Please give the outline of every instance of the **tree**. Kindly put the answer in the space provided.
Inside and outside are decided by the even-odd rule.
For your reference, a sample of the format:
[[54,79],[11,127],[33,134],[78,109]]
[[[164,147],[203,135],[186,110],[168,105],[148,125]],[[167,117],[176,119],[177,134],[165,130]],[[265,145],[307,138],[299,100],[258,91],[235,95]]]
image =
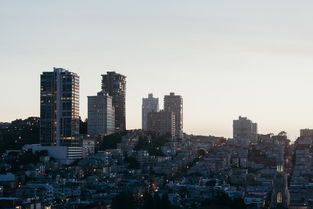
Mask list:
[[201,207],[201,209],[246,209],[247,207],[242,199],[237,198],[233,200],[232,200],[225,194],[223,194],[218,197],[218,198],[211,200],[208,199],[202,202]]
[[139,169],[140,167],[140,165],[136,158],[129,156],[131,157],[125,157],[125,161],[128,165],[128,168],[131,169]]
[[162,196],[161,207],[163,209],[170,209],[174,208],[169,200],[168,195],[169,194],[165,194]]
[[154,209],[154,201],[153,197],[150,193],[146,193],[144,196],[144,202],[143,209]]
[[26,144],[35,144],[39,143],[39,118],[35,117],[30,117],[24,120],[20,119],[13,121],[5,126],[0,127],[0,154],[1,154],[7,150],[18,149],[19,149]]
[[164,154],[161,149],[161,145],[162,147],[165,143],[169,142],[169,137],[167,136],[163,136],[151,135],[151,138],[149,139],[146,137],[140,137],[138,142],[135,147],[135,150],[147,150],[149,153],[149,155],[158,156],[164,156]]
[[150,194],[151,193],[146,193],[144,196],[144,204],[142,209],[175,209],[178,207],[173,206],[169,200],[167,194],[162,195],[161,199],[158,193],[154,193],[154,195]]
[[125,132],[118,132],[120,133],[116,133],[106,136],[105,135],[102,139],[102,141],[100,145],[100,150],[112,149],[116,149],[117,148],[117,144],[121,142],[122,141],[122,137],[127,133]]
[[123,192],[121,193],[113,199],[112,204],[112,209],[135,209],[135,202],[132,194],[128,192]]
[[79,117],[79,123],[80,121],[79,129],[79,133],[82,134],[87,134],[87,131],[88,121],[86,118],[84,122],[83,120],[82,122],[81,117]]

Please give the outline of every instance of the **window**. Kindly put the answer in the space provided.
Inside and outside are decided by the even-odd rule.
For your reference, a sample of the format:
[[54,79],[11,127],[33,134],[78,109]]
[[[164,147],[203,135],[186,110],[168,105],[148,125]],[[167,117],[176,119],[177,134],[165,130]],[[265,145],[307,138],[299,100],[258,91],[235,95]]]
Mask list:
[[282,192],[278,192],[277,195],[277,202],[278,204],[283,203],[283,201]]
[[277,165],[277,172],[283,172],[284,168],[284,166],[282,165]]

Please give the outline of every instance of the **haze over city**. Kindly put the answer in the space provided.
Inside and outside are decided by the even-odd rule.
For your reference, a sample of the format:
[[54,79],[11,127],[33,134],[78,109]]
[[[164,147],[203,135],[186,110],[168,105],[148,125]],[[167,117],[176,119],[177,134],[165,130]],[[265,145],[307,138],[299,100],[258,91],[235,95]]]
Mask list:
[[292,140],[298,136],[300,128],[312,128],[313,99],[309,96],[313,87],[313,63],[312,59],[313,49],[311,21],[313,17],[312,10],[313,3],[309,1],[265,1],[259,2],[243,0],[235,1],[196,1],[192,4],[188,1],[177,0],[167,1],[78,1],[2,1],[0,9],[0,58],[0,91],[2,98],[0,106],[1,121],[10,121],[31,116],[39,116],[40,72],[50,71],[55,67],[62,67],[75,72],[80,76],[80,114],[84,120],[87,116],[87,97],[100,90],[101,74],[114,70],[127,76],[127,129],[141,128],[141,99],[151,93],[162,101],[164,95],[174,92],[184,97],[184,129],[186,133],[232,137],[232,120],[242,115],[258,123],[258,133],[276,133],[284,129]]

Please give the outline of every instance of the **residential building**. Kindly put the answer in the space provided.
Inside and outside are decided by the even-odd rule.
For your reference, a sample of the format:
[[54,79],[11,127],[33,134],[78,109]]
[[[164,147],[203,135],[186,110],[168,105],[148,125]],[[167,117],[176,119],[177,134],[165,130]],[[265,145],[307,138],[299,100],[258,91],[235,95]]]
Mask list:
[[48,156],[54,158],[56,161],[61,163],[62,164],[70,164],[74,162],[74,161],[82,158],[84,153],[83,154],[84,151],[82,146],[44,146],[37,144],[34,144],[30,145],[26,145],[21,149],[26,150],[30,150],[34,153],[41,151],[46,151],[48,154]]
[[166,95],[164,98],[164,111],[167,112],[173,112],[175,116],[175,136],[179,138],[182,138],[183,136],[183,99],[181,96],[177,95],[174,94],[176,93],[170,93],[170,95]]
[[111,134],[115,132],[115,111],[112,102],[112,97],[110,96],[102,90],[102,91],[97,94],[97,96],[88,96],[88,134],[91,135],[106,135]]
[[253,123],[252,121],[245,117],[241,117],[241,115],[238,120],[234,120],[233,123],[233,138],[235,139],[249,141],[256,141],[257,139],[257,123]]
[[163,136],[168,135],[172,137],[176,136],[175,135],[175,114],[172,112],[166,112],[162,110],[163,111],[157,112],[152,112],[148,113],[147,127],[147,131],[155,133],[158,135]]
[[103,75],[102,76],[102,90],[107,93],[108,93],[109,96],[112,96],[112,102],[115,109],[115,127],[116,131],[122,131],[126,130],[126,106],[125,108],[126,102],[126,76],[117,73],[113,71],[114,72],[107,72],[107,74]]
[[62,68],[54,68],[53,72],[44,72],[41,74],[40,109],[40,143],[45,146],[77,146],[81,144],[78,139],[79,129],[79,76],[75,73],[66,70]]
[[288,185],[287,176],[284,172],[277,172],[273,180],[273,188],[271,200],[271,208],[288,208],[288,207],[290,203],[290,194],[288,189]]
[[313,136],[313,129],[301,129],[300,132],[300,137],[309,137]]
[[148,97],[149,98],[143,98],[142,107],[142,130],[146,131],[147,129],[147,125],[148,113],[153,112],[158,112],[159,110],[159,99],[153,97],[153,94],[149,94]]

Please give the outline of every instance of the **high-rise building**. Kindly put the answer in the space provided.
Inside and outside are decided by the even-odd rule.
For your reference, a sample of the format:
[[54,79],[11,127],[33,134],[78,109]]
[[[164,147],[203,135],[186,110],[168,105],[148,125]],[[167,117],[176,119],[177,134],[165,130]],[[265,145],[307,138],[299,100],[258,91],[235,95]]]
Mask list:
[[115,113],[114,108],[112,102],[112,97],[108,95],[103,91],[102,91],[97,94],[97,96],[88,96],[88,134],[93,135],[106,135],[111,134],[115,132]]
[[245,117],[241,117],[241,115],[238,120],[234,120],[233,123],[233,138],[235,139],[242,140],[246,140],[247,142],[252,141],[256,141],[257,139],[257,123],[253,123],[252,121]]
[[165,136],[167,135],[173,137],[175,136],[175,114],[172,112],[166,112],[162,110],[159,112],[152,112],[148,113],[147,122],[147,131],[155,133],[160,136]]
[[300,132],[300,137],[309,137],[313,136],[313,129],[301,129]]
[[142,107],[142,130],[147,131],[147,125],[148,113],[153,112],[158,112],[159,110],[159,99],[153,97],[153,94],[149,94],[148,97],[149,98],[143,98]]
[[103,75],[102,76],[102,90],[106,92],[110,96],[112,96],[112,99],[113,105],[115,109],[115,130],[118,131],[122,131],[126,130],[126,106],[125,108],[126,102],[126,76],[119,74],[115,72],[107,72],[107,74]]
[[54,68],[53,72],[43,72],[41,75],[41,87],[40,96],[41,100],[40,111],[40,143],[45,146],[77,146],[81,144],[78,139],[79,129],[79,77],[76,73],[70,72],[61,68]]
[[176,93],[170,93],[170,95],[166,95],[164,98],[164,111],[167,112],[173,112],[175,116],[175,136],[179,138],[182,138],[183,136],[183,99],[181,96],[177,95],[174,94]]

